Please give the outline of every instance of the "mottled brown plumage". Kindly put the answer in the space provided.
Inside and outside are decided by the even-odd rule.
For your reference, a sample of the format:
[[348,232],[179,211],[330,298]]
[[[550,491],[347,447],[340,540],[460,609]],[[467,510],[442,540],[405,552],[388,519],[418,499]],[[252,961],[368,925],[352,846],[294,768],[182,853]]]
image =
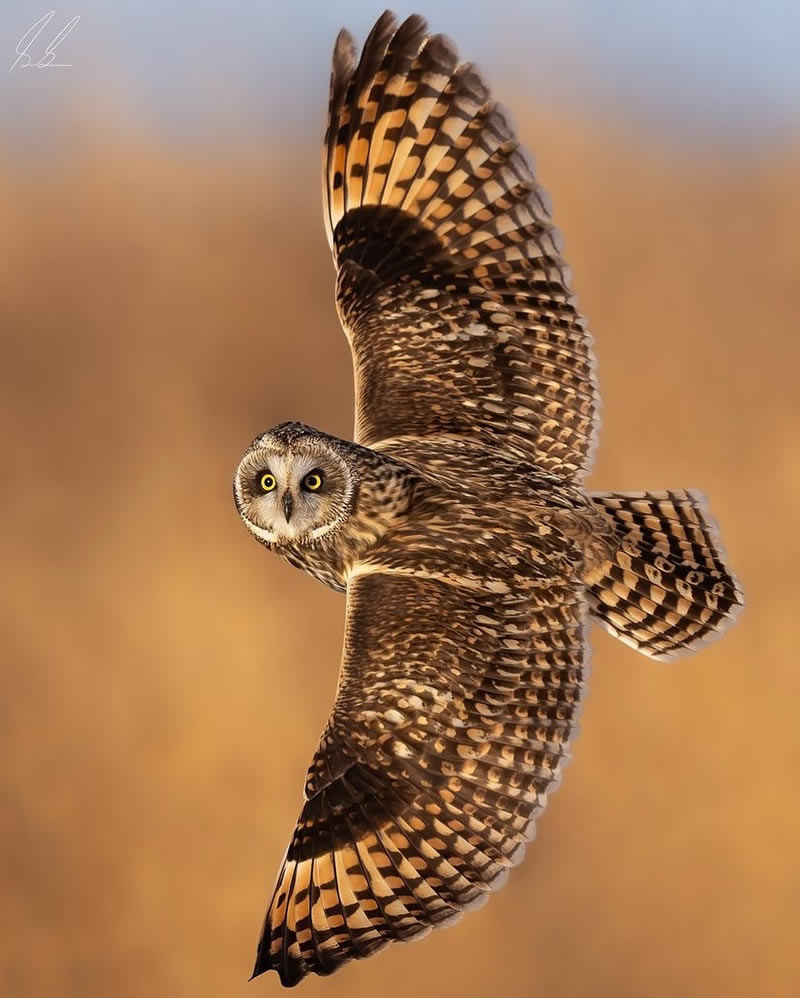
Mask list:
[[459,63],[453,45],[414,16],[400,25],[386,13],[371,32],[357,63],[351,37],[342,32],[335,47],[323,172],[325,220],[337,270],[336,304],[352,348],[356,375],[356,442],[350,444],[298,423],[282,424],[255,439],[239,464],[234,485],[237,508],[254,536],[293,564],[347,595],[345,646],[335,704],[308,772],[302,809],[268,909],[254,974],[275,968],[286,986],[455,920],[482,902],[521,858],[548,793],[557,785],[575,732],[586,672],[589,615],[651,658],[672,658],[720,634],[743,601],[700,493],[591,493],[583,490],[596,437],[598,400],[590,338],[572,295],[545,197],[502,112],[471,65]]

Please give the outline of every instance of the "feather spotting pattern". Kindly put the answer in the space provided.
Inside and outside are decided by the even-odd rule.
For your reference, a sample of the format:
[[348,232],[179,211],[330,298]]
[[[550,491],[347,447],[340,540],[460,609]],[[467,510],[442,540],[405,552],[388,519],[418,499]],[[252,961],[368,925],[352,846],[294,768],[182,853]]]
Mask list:
[[719,636],[734,622],[745,601],[741,587],[728,566],[718,527],[710,512],[705,495],[697,490],[675,490],[656,492],[589,493],[592,500],[614,519],[619,542],[614,558],[598,570],[588,591],[592,618],[625,643],[653,659],[667,661],[695,651]]
[[358,485],[346,516],[275,546],[280,555],[347,595],[345,646],[334,707],[307,775],[303,805],[268,907],[253,975],[273,969],[289,987],[310,973],[326,974],[397,941],[417,939],[482,904],[521,859],[538,815],[561,777],[577,726],[588,666],[586,628],[590,614],[612,633],[650,657],[667,659],[692,650],[727,627],[743,601],[700,493],[586,493],[581,485],[592,463],[598,420],[598,398],[590,336],[577,309],[546,199],[504,113],[470,63],[460,63],[453,45],[414,15],[400,24],[387,12],[377,21],[359,57],[346,31],[336,40],[323,162],[324,218],[337,272],[337,307],[355,359],[356,444],[334,439],[297,423],[270,430],[268,453],[297,461],[307,437],[345,463]]
[[328,974],[349,960],[368,956],[394,941],[421,938],[434,927],[450,924],[485,902],[489,891],[501,885],[533,836],[534,821],[560,777],[574,735],[586,672],[585,609],[582,585],[560,579],[546,580],[541,570],[520,589],[496,580],[480,590],[376,567],[349,583],[345,656],[336,704],[307,777],[304,804],[268,909],[253,975],[274,968],[285,985],[294,985],[308,973]]
[[[474,65],[460,62],[453,44],[442,35],[428,35],[425,21],[416,15],[399,24],[386,12],[372,29],[358,61],[350,34],[341,32],[334,53],[327,132],[323,150],[323,195],[325,223],[338,273],[338,309],[353,349],[357,387],[357,440],[368,445],[393,436],[453,433],[491,441],[566,479],[582,479],[591,464],[596,440],[598,400],[591,340],[569,288],[569,273],[560,251],[560,235],[551,223],[549,201],[515,135],[505,110],[494,101]],[[425,407],[411,405],[416,391],[425,396]]]

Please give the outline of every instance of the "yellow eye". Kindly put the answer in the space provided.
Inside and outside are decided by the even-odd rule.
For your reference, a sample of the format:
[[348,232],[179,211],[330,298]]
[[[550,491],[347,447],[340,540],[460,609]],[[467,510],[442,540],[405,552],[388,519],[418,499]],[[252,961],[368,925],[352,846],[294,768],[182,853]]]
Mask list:
[[271,473],[267,472],[260,477],[260,486],[263,492],[272,492],[276,487],[277,482],[275,478]]
[[318,491],[321,487],[323,483],[323,478],[321,473],[317,471],[312,471],[305,476],[302,483],[302,487],[307,491],[314,492]]

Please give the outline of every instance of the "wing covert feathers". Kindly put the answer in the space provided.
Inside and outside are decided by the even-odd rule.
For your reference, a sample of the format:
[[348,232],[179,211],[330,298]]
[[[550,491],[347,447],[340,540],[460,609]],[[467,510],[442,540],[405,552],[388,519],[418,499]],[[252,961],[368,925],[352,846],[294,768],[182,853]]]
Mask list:
[[575,728],[585,669],[585,604],[577,586],[562,582],[532,584],[527,592],[477,593],[427,579],[379,572],[358,577],[348,590],[346,653],[336,704],[309,771],[305,801],[268,910],[253,975],[274,968],[285,985],[293,985],[308,973],[327,974],[350,960],[368,956],[394,941],[417,939],[482,904],[521,859],[534,831],[534,822],[560,778]]
[[[425,20],[415,15],[399,25],[389,12],[377,21],[356,63],[352,39],[345,33],[339,36],[334,53],[327,132],[323,152],[324,222],[339,274],[338,307],[355,355],[357,381],[373,384],[374,395],[416,392],[428,418],[399,407],[373,412],[367,400],[358,399],[359,442],[445,430],[475,437],[494,434],[506,448],[568,478],[580,478],[592,463],[599,406],[590,338],[568,286],[569,273],[560,251],[560,235],[551,223],[549,203],[504,111],[492,98],[474,65],[459,62],[455,47],[445,36],[428,34]],[[464,339],[470,339],[470,357],[451,356],[449,372],[443,370],[447,350],[454,354]],[[442,329],[437,310],[442,303],[455,313]],[[455,429],[447,424],[447,413],[460,408],[463,419]],[[427,335],[411,343],[409,328]],[[386,353],[392,351],[392,372],[386,372]],[[435,376],[430,375],[433,361],[441,362]],[[472,376],[452,386],[465,371]]]
[[[590,469],[598,404],[590,337],[575,306],[546,199],[508,121],[471,64],[460,64],[454,46],[414,15],[399,25],[389,12],[377,21],[358,59],[351,36],[342,31],[334,51],[328,127],[323,153],[324,218],[337,269],[337,306],[352,347],[356,372],[357,439],[389,454],[446,451],[447,462],[476,449],[546,476],[548,505],[563,516],[515,519],[513,505],[501,523],[468,522],[465,505],[455,519],[450,506],[433,528],[410,517],[394,526],[390,541],[353,566],[348,578],[345,650],[334,708],[306,778],[305,800],[267,911],[253,976],[274,969],[287,987],[378,951],[393,941],[417,939],[482,904],[521,859],[548,794],[557,786],[577,724],[587,668],[585,628],[589,611],[615,635],[651,657],[671,659],[722,632],[743,603],[703,497],[693,492],[588,494],[597,516],[580,517],[587,494],[571,485]],[[588,559],[584,520],[609,532],[595,561]]]
[[727,565],[720,535],[703,493],[692,489],[655,492],[621,493],[592,493],[590,497],[613,517],[621,543],[613,560],[608,564],[601,578],[588,587],[592,617],[620,640],[656,660],[670,660],[689,653],[720,636],[732,624],[745,602],[739,583]]

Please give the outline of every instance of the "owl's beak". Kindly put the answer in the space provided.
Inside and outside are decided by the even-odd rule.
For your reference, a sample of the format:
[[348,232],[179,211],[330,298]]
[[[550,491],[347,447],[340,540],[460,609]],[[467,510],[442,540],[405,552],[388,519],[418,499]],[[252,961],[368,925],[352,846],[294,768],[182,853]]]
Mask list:
[[286,521],[289,524],[293,509],[293,501],[291,493],[287,489],[282,498],[282,504]]

